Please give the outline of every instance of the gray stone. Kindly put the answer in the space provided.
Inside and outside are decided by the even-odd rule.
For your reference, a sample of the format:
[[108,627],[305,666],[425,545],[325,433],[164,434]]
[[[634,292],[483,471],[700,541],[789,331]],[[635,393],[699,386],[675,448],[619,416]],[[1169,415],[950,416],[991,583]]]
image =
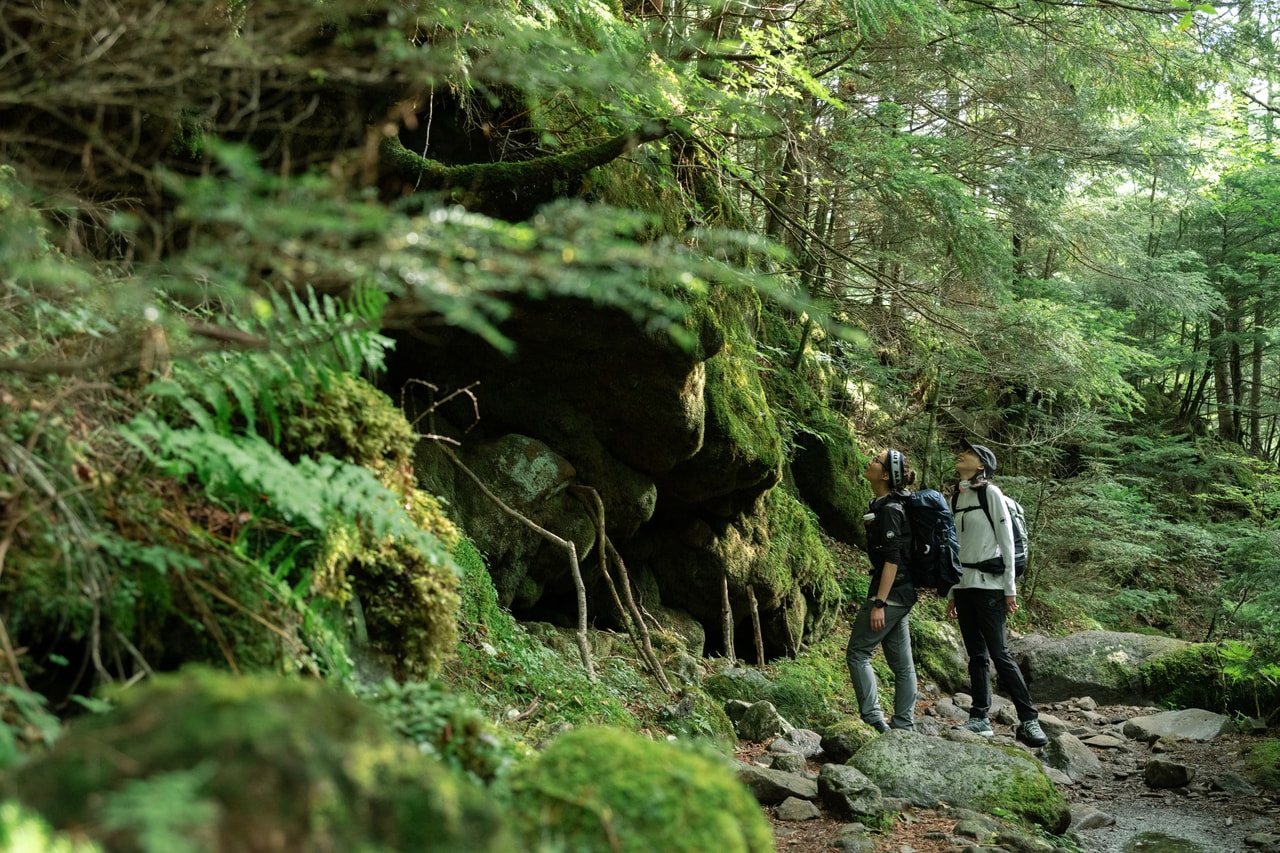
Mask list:
[[872,853],[875,848],[874,842],[865,836],[865,828],[861,828],[861,824],[855,823],[841,830],[831,842],[833,848],[844,853]]
[[1043,769],[1045,773],[1057,787],[1071,787],[1076,785],[1076,781],[1064,772],[1054,767],[1046,765]]
[[1047,713],[1041,712],[1039,715],[1039,721],[1043,730],[1050,737],[1069,731],[1066,723],[1058,717]]
[[1101,771],[1101,764],[1097,756],[1074,735],[1064,733],[1051,738],[1041,754],[1041,759],[1046,765],[1059,769],[1076,782]]
[[752,704],[738,699],[732,699],[724,703],[723,709],[730,720],[736,725],[742,719],[746,712]]
[[1179,651],[1191,644],[1184,641],[1162,636],[1118,632],[1084,631],[1058,638],[1052,638],[1034,634],[1010,638],[1009,647],[1026,675],[1032,694],[1041,702],[1065,701],[1075,696],[1088,695],[1096,701],[1111,704],[1140,704],[1160,699],[1149,694],[1139,671],[1145,662]]
[[1182,787],[1190,783],[1194,776],[1194,770],[1186,765],[1164,759],[1157,758],[1147,762],[1144,769],[1144,776],[1148,785],[1153,788],[1161,789]]
[[822,750],[821,742],[822,738],[818,733],[807,729],[793,728],[771,741],[767,749],[772,753],[789,752],[799,754],[806,758],[811,758],[821,754]]
[[804,756],[798,753],[779,753],[772,756],[770,768],[782,772],[803,774],[807,768],[807,764]]
[[977,840],[981,843],[996,837],[996,830],[993,826],[977,820],[962,820],[956,824],[952,830],[955,835]]
[[1166,753],[1174,750],[1181,743],[1186,741],[1186,738],[1178,735],[1166,735],[1159,738],[1151,744],[1151,749],[1153,753]]
[[1114,816],[1088,805],[1082,805],[1072,808],[1072,815],[1071,830],[1085,831],[1102,828],[1115,825],[1117,821]]
[[810,801],[793,797],[789,797],[778,805],[775,814],[779,820],[789,822],[799,822],[819,818],[821,814],[818,808]]
[[1091,748],[1109,750],[1118,750],[1127,748],[1127,741],[1110,735],[1103,735],[1099,734],[1082,740],[1083,744]]
[[[1049,841],[1006,828],[997,835],[995,841],[998,849],[1002,848],[1011,853],[1055,853],[1056,848]],[[992,848],[984,848],[988,850]]]
[[881,791],[866,775],[851,766],[828,764],[821,768],[817,782],[820,801],[827,810],[842,818],[849,819],[875,816],[884,810]]
[[816,781],[799,774],[789,773],[737,762],[737,777],[751,792],[757,801],[765,805],[777,804],[790,797],[811,800],[816,800],[818,794]]
[[1212,790],[1249,796],[1255,796],[1258,792],[1256,787],[1244,777],[1234,771],[1222,771],[1214,774],[1209,781],[1209,785]]
[[960,708],[952,698],[942,698],[937,701],[933,707],[934,712],[941,718],[949,722],[962,723],[968,718],[968,713],[966,709]]
[[976,744],[962,743],[947,737],[935,738],[899,731],[890,731],[870,742],[856,753],[850,763],[877,785],[886,797],[905,797],[921,808],[934,808],[939,801],[955,807],[989,810],[994,807],[1026,810],[1018,816],[1043,825],[1052,832],[1061,832],[1069,824],[1070,814],[1036,759],[1022,750],[997,748],[988,743]]
[[776,737],[786,734],[792,727],[777,711],[772,702],[760,701],[751,705],[743,715],[737,726],[738,736],[744,740],[759,743],[766,743]]
[[1229,717],[1201,709],[1174,710],[1147,716],[1131,718],[1123,727],[1125,737],[1146,742],[1151,742],[1168,735],[1174,735],[1192,740],[1207,741],[1232,731],[1233,727]]

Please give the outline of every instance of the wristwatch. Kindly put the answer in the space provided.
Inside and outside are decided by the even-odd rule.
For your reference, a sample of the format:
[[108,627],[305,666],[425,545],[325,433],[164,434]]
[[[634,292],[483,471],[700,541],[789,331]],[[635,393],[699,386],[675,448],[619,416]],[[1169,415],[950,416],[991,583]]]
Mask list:
[[886,607],[886,603],[883,599],[876,598],[872,600],[872,607],[877,609]]

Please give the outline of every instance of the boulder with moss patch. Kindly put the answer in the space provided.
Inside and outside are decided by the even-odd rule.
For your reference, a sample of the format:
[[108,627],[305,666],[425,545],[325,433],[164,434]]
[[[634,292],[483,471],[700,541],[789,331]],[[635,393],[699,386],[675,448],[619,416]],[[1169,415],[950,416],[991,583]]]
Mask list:
[[258,849],[264,838],[287,839],[287,849],[483,852],[511,850],[502,817],[482,788],[390,734],[375,714],[351,696],[318,681],[263,676],[237,677],[202,669],[188,669],[114,696],[116,710],[79,719],[49,754],[13,770],[0,785],[0,794],[18,798],[58,829],[76,826],[112,850],[177,849],[172,842],[185,839],[188,849],[222,851]]
[[1090,696],[1102,703],[1138,705],[1160,700],[1154,680],[1143,678],[1143,668],[1149,669],[1155,660],[1179,652],[1191,644],[1185,641],[1161,636],[1119,632],[1083,631],[1057,638],[1033,634],[1010,639],[1009,647],[1022,668],[1032,692],[1040,702],[1064,701],[1075,696]]
[[966,743],[895,730],[879,736],[858,750],[849,763],[861,771],[880,788],[884,796],[905,798],[922,807],[933,808],[940,802],[990,813],[997,809],[1006,811],[1054,833],[1063,833],[1070,823],[1071,813],[1065,801],[1035,758],[1019,748]]
[[774,850],[772,830],[759,805],[735,776],[729,761],[681,742],[655,742],[634,733],[608,728],[583,728],[561,735],[535,760],[514,769],[511,779],[514,811],[522,823],[530,845],[549,842],[558,849],[575,851],[612,850],[618,853],[717,851],[721,853],[761,853]]

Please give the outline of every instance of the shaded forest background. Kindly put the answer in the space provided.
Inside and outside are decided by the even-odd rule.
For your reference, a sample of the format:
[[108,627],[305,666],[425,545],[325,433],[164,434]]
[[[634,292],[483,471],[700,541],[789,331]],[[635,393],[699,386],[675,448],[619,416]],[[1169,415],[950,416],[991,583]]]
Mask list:
[[[801,453],[838,446],[854,489],[865,455],[887,445],[908,450],[927,485],[943,485],[959,438],[979,439],[1000,454],[1002,486],[1028,506],[1034,558],[1016,628],[1053,633],[1092,628],[1160,632],[1208,644],[1209,704],[1273,719],[1280,673],[1280,174],[1276,3],[843,2],[470,2],[465,10],[365,0],[40,3],[0,0],[0,645],[0,767],[53,744],[63,719],[102,710],[99,694],[199,660],[230,671],[318,675],[424,726],[417,733],[486,779],[518,750],[461,734],[454,714],[534,736],[563,718],[663,732],[664,691],[578,663],[554,664],[499,604],[472,532],[414,475],[415,446],[457,442],[397,406],[428,378],[394,359],[461,334],[500,354],[519,354],[508,323],[530,304],[586,303],[619,314],[663,344],[696,353],[746,303],[763,333],[731,343],[775,387],[815,387],[817,403],[768,398],[779,480]],[[816,698],[799,704],[845,693],[838,656],[792,673]],[[370,689],[360,678],[366,636],[398,676]],[[845,601],[860,594],[862,563],[842,560],[836,571]],[[784,668],[829,639],[817,630],[773,661]],[[474,389],[432,386],[433,400],[471,406]],[[707,645],[732,651],[706,623]],[[823,531],[853,545],[860,531]]]

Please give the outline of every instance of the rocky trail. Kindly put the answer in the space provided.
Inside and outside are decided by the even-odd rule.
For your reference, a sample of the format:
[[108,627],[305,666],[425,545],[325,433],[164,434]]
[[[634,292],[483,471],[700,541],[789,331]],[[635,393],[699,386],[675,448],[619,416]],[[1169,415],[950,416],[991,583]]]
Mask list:
[[[1014,741],[1012,706],[998,702],[993,717],[996,744],[1015,746],[1038,757],[1072,809],[1072,827],[1064,837],[1011,832],[990,817],[950,808],[905,808],[886,832],[870,831],[818,809],[785,803],[764,806],[774,826],[777,851],[792,853],[833,850],[854,853],[932,853],[1069,850],[1098,853],[1280,853],[1280,791],[1260,789],[1245,777],[1245,755],[1265,735],[1232,731],[1203,739],[1205,721],[1193,715],[1179,718],[1182,731],[1163,734],[1142,727],[1157,718],[1160,708],[1100,705],[1086,698],[1041,706],[1042,723],[1051,740],[1045,748],[1031,749]],[[927,736],[967,739],[979,736],[951,731],[952,726],[966,717],[967,695],[922,700],[916,731]],[[773,762],[769,744],[743,742],[738,760],[766,766]],[[807,759],[806,775],[816,777],[825,759],[821,753]]]

